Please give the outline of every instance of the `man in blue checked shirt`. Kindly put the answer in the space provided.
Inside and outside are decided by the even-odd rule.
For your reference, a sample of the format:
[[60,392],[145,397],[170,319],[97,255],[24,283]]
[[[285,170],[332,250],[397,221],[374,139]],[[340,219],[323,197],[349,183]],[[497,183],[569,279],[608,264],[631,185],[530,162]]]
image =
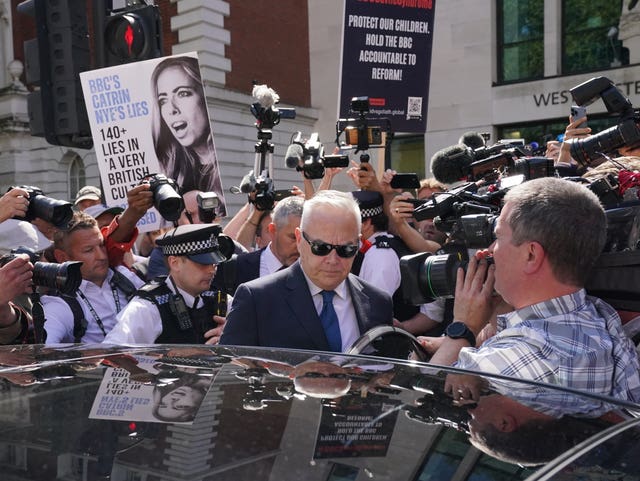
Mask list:
[[[468,369],[549,383],[632,401],[640,401],[640,364],[634,346],[622,331],[620,318],[613,308],[601,300],[587,295],[584,287],[590,272],[606,242],[606,216],[596,195],[582,185],[561,179],[548,177],[528,181],[510,190],[505,197],[505,203],[496,224],[495,240],[488,250],[479,253],[469,264],[466,274],[459,268],[455,293],[454,322],[447,328],[446,337],[430,361],[439,364],[449,364]],[[497,334],[476,347],[475,337],[486,325],[498,298],[495,291],[515,310],[497,317]],[[455,399],[474,398],[477,394],[464,376],[449,376],[445,387]],[[485,257],[493,254],[494,265],[489,265]]]

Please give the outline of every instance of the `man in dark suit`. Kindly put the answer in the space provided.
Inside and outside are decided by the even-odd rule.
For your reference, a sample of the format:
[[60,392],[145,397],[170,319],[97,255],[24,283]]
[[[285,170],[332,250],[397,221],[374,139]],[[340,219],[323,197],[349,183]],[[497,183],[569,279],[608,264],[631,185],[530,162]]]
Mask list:
[[215,290],[222,290],[233,296],[237,288],[241,284],[275,272],[294,263],[298,258],[298,252],[295,235],[295,231],[299,226],[303,208],[304,199],[293,195],[278,202],[273,212],[272,221],[267,227],[272,239],[265,248],[248,253],[240,254],[220,264],[212,284]]
[[336,351],[340,352],[349,348],[360,335],[375,326],[392,323],[392,304],[389,295],[352,275],[350,271],[358,246],[361,224],[359,208],[351,194],[334,191],[321,191],[305,203],[300,226],[294,231],[300,256],[299,261],[283,271],[240,285],[237,290],[227,320],[220,343],[225,344],[263,346]]

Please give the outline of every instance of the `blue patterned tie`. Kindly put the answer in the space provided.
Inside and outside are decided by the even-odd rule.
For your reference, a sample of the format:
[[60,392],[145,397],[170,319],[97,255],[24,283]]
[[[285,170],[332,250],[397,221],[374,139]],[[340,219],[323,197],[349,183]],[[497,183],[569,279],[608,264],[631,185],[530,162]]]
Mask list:
[[342,343],[338,318],[332,302],[335,292],[333,291],[322,291],[323,305],[319,316],[327,338],[330,350],[336,352],[342,352]]

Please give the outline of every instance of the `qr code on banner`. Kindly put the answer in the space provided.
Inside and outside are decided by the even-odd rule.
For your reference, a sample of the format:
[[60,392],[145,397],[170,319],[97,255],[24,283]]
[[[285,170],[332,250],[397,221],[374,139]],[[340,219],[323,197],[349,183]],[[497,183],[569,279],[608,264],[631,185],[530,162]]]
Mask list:
[[422,97],[408,97],[407,110],[407,119],[418,118],[422,117]]

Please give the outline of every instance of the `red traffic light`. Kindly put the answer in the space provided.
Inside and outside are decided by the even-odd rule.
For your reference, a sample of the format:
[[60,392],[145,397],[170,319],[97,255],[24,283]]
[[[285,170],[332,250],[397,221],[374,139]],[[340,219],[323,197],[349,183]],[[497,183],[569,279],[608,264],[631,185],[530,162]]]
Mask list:
[[106,65],[110,66],[158,57],[162,56],[162,49],[160,17],[156,6],[143,6],[112,14],[106,19],[104,31],[104,40]]

